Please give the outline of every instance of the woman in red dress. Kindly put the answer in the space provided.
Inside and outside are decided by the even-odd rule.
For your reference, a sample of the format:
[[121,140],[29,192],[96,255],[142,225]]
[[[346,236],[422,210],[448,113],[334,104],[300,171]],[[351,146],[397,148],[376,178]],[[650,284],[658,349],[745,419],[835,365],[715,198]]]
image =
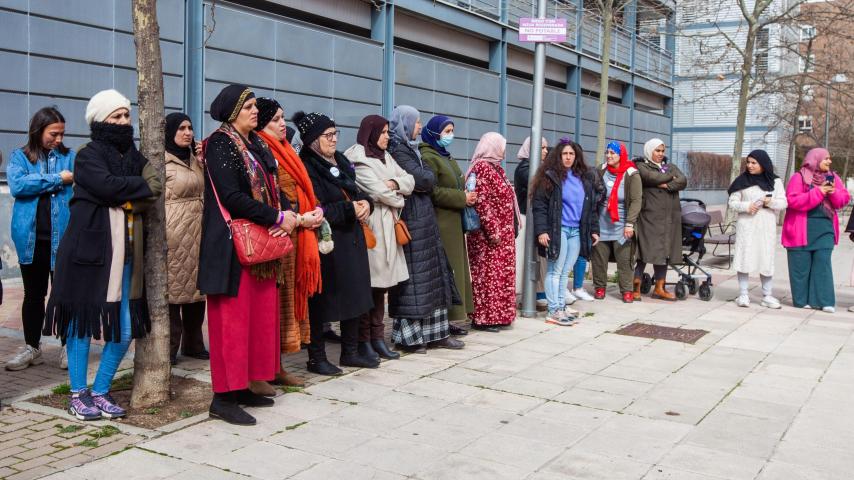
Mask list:
[[482,136],[475,150],[469,169],[466,173],[467,184],[474,175],[477,201],[474,207],[480,217],[481,229],[467,234],[467,243],[470,262],[474,301],[474,311],[471,315],[473,328],[495,332],[499,331],[498,326],[509,326],[515,318],[516,311],[515,304],[515,222],[519,221],[519,209],[514,191],[501,164],[505,154],[506,139],[498,133],[490,132]]

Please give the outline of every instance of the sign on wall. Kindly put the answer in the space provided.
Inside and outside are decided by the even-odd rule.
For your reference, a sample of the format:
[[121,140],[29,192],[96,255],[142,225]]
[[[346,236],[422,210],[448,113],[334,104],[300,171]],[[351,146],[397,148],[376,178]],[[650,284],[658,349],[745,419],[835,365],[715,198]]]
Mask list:
[[520,18],[519,25],[519,42],[552,42],[561,43],[566,41],[566,18]]

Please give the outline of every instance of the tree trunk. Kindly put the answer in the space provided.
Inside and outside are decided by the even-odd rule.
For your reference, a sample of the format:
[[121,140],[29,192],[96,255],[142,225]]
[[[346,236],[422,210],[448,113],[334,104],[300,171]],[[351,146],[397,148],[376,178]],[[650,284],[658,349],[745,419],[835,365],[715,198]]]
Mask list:
[[607,116],[609,81],[610,53],[612,38],[613,10],[613,0],[605,1],[605,7],[602,12],[603,28],[602,42],[600,84],[598,121],[597,136],[596,165],[600,165],[604,161],[605,151],[605,140],[607,124]]
[[[137,408],[143,408],[164,403],[169,400],[170,384],[169,318],[166,296],[167,287],[165,217],[164,198],[162,194],[144,217],[144,226],[146,237],[144,274],[145,278],[145,287],[152,326],[150,334],[143,339],[137,340],[135,348],[133,388],[130,406]],[[156,0],[132,0],[134,40],[136,48],[140,137],[140,151],[157,170],[161,181],[165,181],[163,73],[157,17]]]
[[[740,85],[737,110],[736,127],[735,138],[732,159],[731,173],[730,178],[732,182],[740,174],[742,169],[741,159],[745,133],[745,129],[749,95],[751,87],[751,73],[754,62],[754,54],[757,31],[755,22],[748,22],[749,26],[747,34],[746,44],[744,49],[743,62],[740,73]],[[726,223],[730,223],[734,222],[736,214],[733,210],[727,207],[727,218]]]

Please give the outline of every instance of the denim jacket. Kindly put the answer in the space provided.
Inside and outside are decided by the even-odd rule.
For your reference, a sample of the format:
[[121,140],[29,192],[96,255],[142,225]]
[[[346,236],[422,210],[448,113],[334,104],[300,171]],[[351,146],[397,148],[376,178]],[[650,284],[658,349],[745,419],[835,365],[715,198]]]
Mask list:
[[72,186],[63,184],[59,172],[64,170],[73,171],[75,153],[72,149],[65,155],[56,150],[49,152],[46,159],[41,159],[35,164],[31,163],[21,148],[14,150],[7,165],[7,180],[11,194],[15,198],[11,222],[11,236],[17,252],[19,264],[32,264],[36,240],[36,217],[39,198],[44,193],[51,193],[51,269],[53,270],[57,249],[70,217],[69,202],[72,196]]

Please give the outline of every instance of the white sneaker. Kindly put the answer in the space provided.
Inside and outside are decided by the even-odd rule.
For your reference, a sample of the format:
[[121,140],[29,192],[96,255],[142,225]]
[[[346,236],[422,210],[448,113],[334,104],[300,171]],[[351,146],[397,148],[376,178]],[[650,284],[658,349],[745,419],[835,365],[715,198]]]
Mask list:
[[580,316],[580,312],[579,311],[567,306],[568,307],[565,307],[563,311],[565,316],[576,318]]
[[761,305],[770,309],[780,309],[781,305],[778,299],[770,295],[767,295],[762,298]]
[[40,349],[25,345],[25,348],[12,359],[5,364],[5,369],[11,371],[16,371],[25,369],[32,365],[38,365],[44,362],[41,351]]
[[592,301],[594,300],[593,296],[592,296],[586,292],[583,288],[580,288],[575,290],[571,293],[578,299],[584,301]]
[[826,307],[822,307],[821,310],[826,313],[835,313],[835,307],[831,306],[824,306]]
[[578,299],[573,293],[573,291],[569,290],[567,290],[565,298],[565,305],[571,305],[575,303]]
[[748,296],[743,294],[738,296],[735,302],[739,307],[749,307],[750,303],[750,300]]
[[854,312],[854,305],[850,306],[848,308],[849,313],[850,312]]
[[65,346],[61,346],[59,361],[59,368],[63,370],[67,370],[68,368],[67,351]]

